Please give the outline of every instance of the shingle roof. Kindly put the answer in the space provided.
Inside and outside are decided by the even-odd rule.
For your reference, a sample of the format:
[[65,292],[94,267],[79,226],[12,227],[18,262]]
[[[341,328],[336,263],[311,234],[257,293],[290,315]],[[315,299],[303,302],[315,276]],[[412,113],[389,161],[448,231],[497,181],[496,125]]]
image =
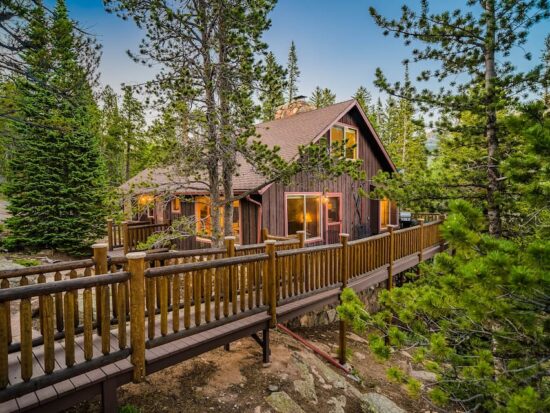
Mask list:
[[[259,140],[270,147],[279,146],[281,156],[287,161],[292,160],[298,153],[299,146],[306,145],[320,138],[330,127],[333,123],[337,121],[353,107],[359,105],[352,99],[322,108],[298,114],[285,118],[262,123],[256,125],[256,131]],[[155,191],[174,191],[192,193],[199,193],[209,190],[204,184],[198,184],[188,185],[185,178],[179,178],[169,166],[164,168],[146,169],[122,185],[120,189],[125,192],[130,191],[140,193]],[[256,172],[253,166],[240,157],[238,161],[240,165],[233,181],[234,190],[239,193],[259,186],[265,182],[265,178]],[[392,167],[391,162],[382,146],[383,152]],[[379,139],[375,135],[375,139],[381,147]]]

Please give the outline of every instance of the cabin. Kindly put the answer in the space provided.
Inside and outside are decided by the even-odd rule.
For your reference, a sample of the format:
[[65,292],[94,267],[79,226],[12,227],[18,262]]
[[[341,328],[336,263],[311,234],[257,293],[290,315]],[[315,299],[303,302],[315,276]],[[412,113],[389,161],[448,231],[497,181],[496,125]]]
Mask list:
[[[345,157],[362,160],[367,179],[359,184],[346,175],[332,181],[319,181],[305,173],[298,174],[289,185],[272,183],[250,193],[234,203],[233,230],[239,244],[254,244],[262,241],[262,228],[266,228],[270,235],[282,237],[292,237],[297,231],[305,230],[307,244],[326,244],[338,242],[338,234],[342,232],[349,233],[351,239],[361,238],[385,231],[388,225],[398,223],[397,206],[387,199],[375,200],[359,196],[359,186],[367,193],[373,189],[372,177],[381,170],[393,173],[396,169],[381,141],[357,101],[353,99],[317,109],[299,98],[279,108],[274,120],[256,125],[256,131],[261,141],[271,147],[278,145],[282,156],[288,161],[297,158],[299,146],[315,142],[324,137],[330,142],[344,142],[347,147]],[[147,169],[121,186],[121,190],[134,196],[142,211],[132,219],[149,220],[157,224],[166,223],[184,215],[195,217],[197,236],[185,242],[184,248],[195,248],[209,242],[210,224],[210,206],[208,190],[197,185],[178,185],[167,168]],[[234,195],[244,194],[265,183],[265,179],[247,162],[241,160],[237,176],[234,180]]]

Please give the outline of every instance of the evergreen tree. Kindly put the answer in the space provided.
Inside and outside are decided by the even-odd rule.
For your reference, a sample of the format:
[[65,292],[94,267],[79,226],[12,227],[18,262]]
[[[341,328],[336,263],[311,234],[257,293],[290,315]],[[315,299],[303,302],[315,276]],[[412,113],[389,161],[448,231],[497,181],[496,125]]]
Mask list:
[[125,180],[129,180],[134,175],[145,168],[148,164],[147,159],[142,152],[144,145],[144,133],[145,123],[144,108],[141,102],[134,97],[132,89],[127,86],[123,88],[123,97],[121,110],[122,132],[122,138],[124,149],[124,174]]
[[266,57],[265,62],[265,71],[261,79],[259,98],[262,105],[261,110],[261,117],[263,121],[273,120],[277,108],[285,103],[284,98],[284,90],[286,86],[285,75],[286,75],[284,70],[277,62],[273,53],[269,52]]
[[[414,368],[426,369],[436,374],[436,382],[424,383],[424,391],[435,404],[455,410],[489,412],[547,412],[550,389],[547,381],[550,344],[548,337],[548,298],[550,294],[550,243],[547,238],[528,242],[524,245],[488,235],[482,213],[464,201],[451,203],[451,213],[443,225],[442,234],[453,254],[438,253],[433,264],[427,263],[421,266],[420,276],[409,274],[415,281],[382,293],[380,297],[381,311],[370,315],[351,289],[344,290],[342,297],[343,303],[338,309],[339,315],[359,332],[369,331],[369,344],[374,353],[383,359],[391,357],[391,348],[405,348],[411,354]],[[420,383],[404,371],[392,367],[387,374],[405,384],[412,395],[419,397]]]
[[124,128],[123,121],[118,102],[118,97],[114,91],[110,86],[106,86],[103,90],[101,94],[102,107],[101,112],[101,124],[100,145],[106,166],[107,175],[110,185],[114,187],[123,183],[125,179],[125,170],[124,166],[125,158],[124,153],[125,149],[124,142]]
[[[383,18],[372,6],[370,11],[376,23],[384,29],[384,34],[392,33],[396,37],[404,39],[406,46],[415,40],[425,47],[413,48],[414,61],[438,62],[440,67],[423,71],[417,80],[424,81],[432,79],[439,81],[451,79],[447,87],[435,92],[425,89],[418,91],[414,88],[409,88],[409,98],[423,105],[422,110],[440,109],[444,122],[447,115],[452,118],[465,111],[484,116],[482,124],[485,155],[482,162],[475,166],[486,171],[483,180],[475,183],[484,188],[487,217],[491,234],[499,235],[502,231],[501,209],[504,192],[504,178],[498,168],[504,152],[500,148],[501,137],[496,113],[506,105],[512,103],[520,91],[525,92],[527,86],[539,77],[538,69],[525,73],[519,72],[511,62],[505,61],[512,50],[526,43],[530,27],[550,16],[550,9],[547,0],[534,1],[486,0],[479,1],[469,0],[465,8],[430,14],[428,1],[424,0],[419,14],[406,6],[402,6],[402,14],[399,20]],[[404,97],[403,85],[398,84],[390,85],[378,68],[376,86],[393,95]],[[456,79],[465,79],[460,84]]]
[[320,88],[318,85],[312,93],[309,103],[317,108],[322,108],[334,104],[336,99],[336,95],[328,88]]
[[[59,0],[56,5],[51,23],[44,15],[42,4],[37,5],[33,10],[34,16],[26,31],[33,45],[22,54],[21,58],[31,71],[34,83],[25,78],[18,79],[16,102],[18,112],[24,121],[16,123],[17,140],[10,161],[6,193],[9,199],[9,209],[12,215],[6,223],[11,232],[5,244],[12,247],[51,248],[72,253],[81,252],[98,238],[104,232],[105,183],[97,136],[99,116],[92,94],[88,74],[80,63],[78,46],[64,1]],[[71,99],[58,99],[60,92]]]
[[288,91],[287,93],[289,102],[293,100],[297,96],[298,92],[298,86],[297,86],[299,75],[300,77],[300,71],[298,67],[298,61],[295,43],[292,40],[288,56],[287,69],[287,85]]

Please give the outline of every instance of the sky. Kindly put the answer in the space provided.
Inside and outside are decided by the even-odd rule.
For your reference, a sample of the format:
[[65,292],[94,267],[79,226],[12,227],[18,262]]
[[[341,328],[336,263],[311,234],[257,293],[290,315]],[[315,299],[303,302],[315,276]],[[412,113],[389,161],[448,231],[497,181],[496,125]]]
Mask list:
[[[368,10],[371,5],[385,16],[399,18],[402,3],[418,8],[421,0],[280,0],[270,16],[272,23],[271,28],[265,33],[264,38],[280,63],[286,65],[289,46],[293,39],[296,44],[301,75],[298,84],[300,94],[309,96],[316,86],[329,87],[337,96],[337,102],[349,99],[361,84],[368,88],[376,99],[379,93],[373,84],[375,69],[380,66],[390,81],[402,80],[404,71],[402,61],[410,56],[411,46],[405,47],[400,39],[382,35],[382,30],[373,22]],[[120,90],[120,83],[135,84],[154,78],[154,71],[132,61],[126,54],[126,50],[136,50],[143,35],[132,21],[125,21],[105,11],[101,0],[66,0],[72,18],[78,20],[82,26],[92,33],[103,46],[103,55],[100,67],[102,85],[110,84],[115,90]],[[532,53],[535,61],[540,59],[545,37],[550,31],[550,22],[546,21],[533,29],[525,49]],[[432,0],[436,12],[445,7],[452,9],[463,6],[466,0]],[[512,62],[521,69],[526,69],[534,65],[522,59],[523,51],[518,50],[512,54]],[[411,64],[410,70],[412,77],[427,65]],[[53,5],[54,0],[46,0],[46,4]]]

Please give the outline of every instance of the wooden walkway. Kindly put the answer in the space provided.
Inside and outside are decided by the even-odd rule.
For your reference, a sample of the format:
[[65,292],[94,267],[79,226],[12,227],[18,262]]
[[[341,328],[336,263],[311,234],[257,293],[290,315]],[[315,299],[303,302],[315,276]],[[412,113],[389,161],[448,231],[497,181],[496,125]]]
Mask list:
[[[80,277],[0,290],[0,310],[19,300],[22,309],[29,297],[41,297],[39,312],[44,311],[46,319],[39,318],[41,327],[34,333],[32,346],[25,334],[27,316],[17,320],[23,333],[19,339],[15,334],[0,349],[7,363],[5,369],[0,361],[0,371],[6,370],[5,387],[0,392],[0,412],[33,411],[60,411],[100,394],[105,411],[117,411],[116,391],[118,387],[208,351],[251,335],[262,348],[264,362],[269,360],[269,330],[278,322],[283,322],[325,306],[338,304],[340,291],[345,285],[359,292],[382,282],[392,283],[393,276],[413,267],[422,261],[432,258],[442,247],[438,232],[438,222],[431,227],[390,233],[348,243],[345,236],[340,245],[276,250],[275,241],[269,241],[263,246],[264,254],[250,247],[248,255],[234,256],[236,251],[230,240],[227,256],[219,259],[218,254],[210,260],[192,258],[181,263],[173,263],[180,258],[173,255],[163,265],[143,270],[145,259],[141,256],[108,274],[99,262],[104,251],[98,249],[94,264],[97,276]],[[49,319],[53,333],[53,318],[43,306],[45,297],[67,298],[71,291],[81,291],[85,297],[76,313],[81,317],[75,325],[85,330],[73,335],[66,325],[55,340],[47,328]],[[136,286],[136,261],[141,263],[141,300],[134,297],[130,286],[127,297],[119,294],[127,279]],[[97,313],[93,320],[109,321],[109,326],[91,326],[90,302],[92,295],[86,296],[95,286],[95,294],[104,300],[91,311]],[[115,308],[128,314],[129,321],[120,326],[110,310]],[[120,302],[107,306],[114,297],[130,301],[130,308],[125,309]],[[115,285],[119,286],[118,292],[103,294]],[[65,321],[73,317],[64,307]],[[152,263],[167,255],[147,258]],[[136,326],[140,310],[144,322]],[[8,317],[14,334],[16,323]]]

